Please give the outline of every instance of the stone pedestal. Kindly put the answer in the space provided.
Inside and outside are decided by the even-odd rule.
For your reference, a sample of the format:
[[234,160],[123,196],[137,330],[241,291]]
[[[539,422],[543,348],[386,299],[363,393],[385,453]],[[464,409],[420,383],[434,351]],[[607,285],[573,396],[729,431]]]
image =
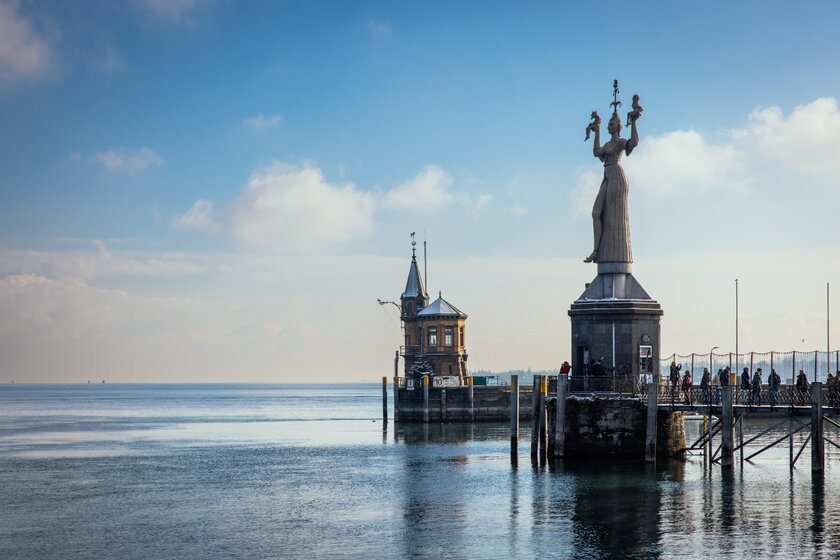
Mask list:
[[614,366],[617,377],[632,376],[637,379],[640,373],[658,373],[660,350],[660,320],[663,313],[659,304],[652,299],[633,276],[631,263],[598,263],[598,275],[586,288],[583,294],[571,306],[569,313],[571,321],[572,376],[581,376],[584,372],[584,365],[593,359],[603,358],[602,363],[605,370],[611,373]]

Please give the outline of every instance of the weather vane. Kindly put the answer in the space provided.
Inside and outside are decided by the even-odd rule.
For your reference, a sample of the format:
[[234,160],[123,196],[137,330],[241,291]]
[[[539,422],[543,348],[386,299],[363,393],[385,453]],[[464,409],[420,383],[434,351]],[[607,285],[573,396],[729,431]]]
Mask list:
[[415,256],[415,249],[416,245],[415,236],[415,232],[411,232],[410,234],[411,240],[412,252],[412,256]]

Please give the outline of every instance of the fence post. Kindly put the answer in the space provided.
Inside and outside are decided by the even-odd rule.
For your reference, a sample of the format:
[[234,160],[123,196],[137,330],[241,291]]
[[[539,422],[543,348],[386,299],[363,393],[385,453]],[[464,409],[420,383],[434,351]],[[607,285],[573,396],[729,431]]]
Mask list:
[[424,374],[423,378],[423,422],[428,424],[429,420],[429,376]]
[[565,427],[566,393],[567,374],[559,374],[557,378],[556,401],[555,427],[554,432],[554,457],[564,457]]
[[817,473],[822,473],[824,466],[823,416],[822,413],[822,383],[814,381],[811,387],[811,394],[812,416],[811,428],[812,434],[811,440],[812,472]]
[[691,355],[691,367],[692,381],[694,377],[695,376],[694,367],[694,361],[695,355],[693,352]]
[[792,372],[791,385],[793,386],[795,383],[797,373],[796,370],[796,352],[795,349],[792,353]]
[[818,351],[814,351],[815,357],[814,377],[814,381],[818,381]]
[[751,352],[750,365],[750,373],[753,374],[754,374],[754,352]]
[[729,385],[723,388],[722,399],[721,430],[721,467],[729,468],[733,468],[733,451],[734,447],[733,442],[733,386]]
[[511,374],[511,393],[510,397],[511,401],[510,406],[510,429],[511,451],[512,455],[516,455],[518,451],[519,419],[519,374]]
[[646,434],[645,457],[645,462],[655,462],[656,458],[657,424],[657,418],[658,414],[657,407],[657,401],[659,386],[659,373],[653,374],[653,382],[648,384],[647,405],[647,419]]

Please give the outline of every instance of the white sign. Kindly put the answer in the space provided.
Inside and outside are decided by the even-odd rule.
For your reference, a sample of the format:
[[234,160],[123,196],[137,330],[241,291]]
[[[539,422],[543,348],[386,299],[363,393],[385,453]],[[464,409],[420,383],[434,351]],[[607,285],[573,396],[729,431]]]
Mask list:
[[415,380],[412,378],[407,378],[406,381],[406,386],[407,390],[412,391],[415,389]]
[[433,387],[438,388],[456,387],[460,387],[460,378],[456,376],[437,376],[433,378]]

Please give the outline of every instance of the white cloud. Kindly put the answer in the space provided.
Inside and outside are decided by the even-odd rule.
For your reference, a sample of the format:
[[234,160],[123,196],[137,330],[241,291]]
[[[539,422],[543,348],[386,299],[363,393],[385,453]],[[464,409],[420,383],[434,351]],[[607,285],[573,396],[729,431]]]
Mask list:
[[718,189],[744,191],[751,184],[746,166],[750,156],[730,143],[712,144],[699,133],[692,130],[679,130],[659,136],[644,138],[637,149],[622,163],[627,172],[631,189],[638,188],[659,194],[692,191],[704,191]]
[[368,29],[372,35],[381,37],[388,36],[392,33],[392,28],[390,24],[386,22],[382,21],[378,21],[371,19],[367,19],[366,25]]
[[476,196],[466,193],[458,193],[457,196],[459,202],[464,209],[466,215],[476,218],[482,215],[493,199],[493,196],[489,194],[480,194]]
[[282,117],[278,115],[274,115],[264,116],[262,113],[254,117],[244,119],[245,124],[254,131],[263,131],[278,127],[282,122]]
[[12,84],[29,81],[37,81],[48,77],[52,74],[55,67],[55,54],[50,44],[46,39],[35,32],[30,21],[19,13],[17,2],[0,2],[0,84]]
[[101,165],[110,172],[123,172],[131,174],[150,167],[163,164],[165,160],[154,150],[147,147],[135,148],[137,149],[125,148],[115,148],[94,154],[89,159],[93,162]]
[[449,205],[453,200],[453,196],[450,190],[453,181],[449,173],[437,165],[431,164],[425,166],[424,170],[409,181],[399,185],[387,193],[382,204],[387,207],[410,209],[421,211],[430,211]]
[[230,205],[231,225],[234,235],[247,247],[292,251],[345,243],[355,238],[373,233],[374,198],[371,194],[360,191],[351,183],[332,185],[326,181],[321,170],[309,164],[296,166],[280,162],[275,162],[266,169],[252,176],[244,193]]
[[526,214],[527,210],[525,208],[518,204],[513,204],[513,205],[509,207],[509,211],[516,217],[520,217]]
[[577,172],[577,179],[576,184],[570,192],[570,197],[573,209],[578,213],[583,214],[587,214],[591,213],[595,198],[598,192],[602,179],[603,174],[591,169],[579,169]]
[[840,171],[840,160],[838,148],[840,144],[840,114],[836,98],[819,98],[810,103],[798,106],[787,116],[776,106],[758,108],[750,114],[748,127],[734,131],[733,137],[752,145],[756,155],[763,161],[777,162],[793,172],[836,179]]
[[216,218],[213,206],[214,202],[199,198],[187,212],[182,215],[175,218],[172,222],[173,229],[183,231],[206,232],[212,232],[218,230],[219,224]]

